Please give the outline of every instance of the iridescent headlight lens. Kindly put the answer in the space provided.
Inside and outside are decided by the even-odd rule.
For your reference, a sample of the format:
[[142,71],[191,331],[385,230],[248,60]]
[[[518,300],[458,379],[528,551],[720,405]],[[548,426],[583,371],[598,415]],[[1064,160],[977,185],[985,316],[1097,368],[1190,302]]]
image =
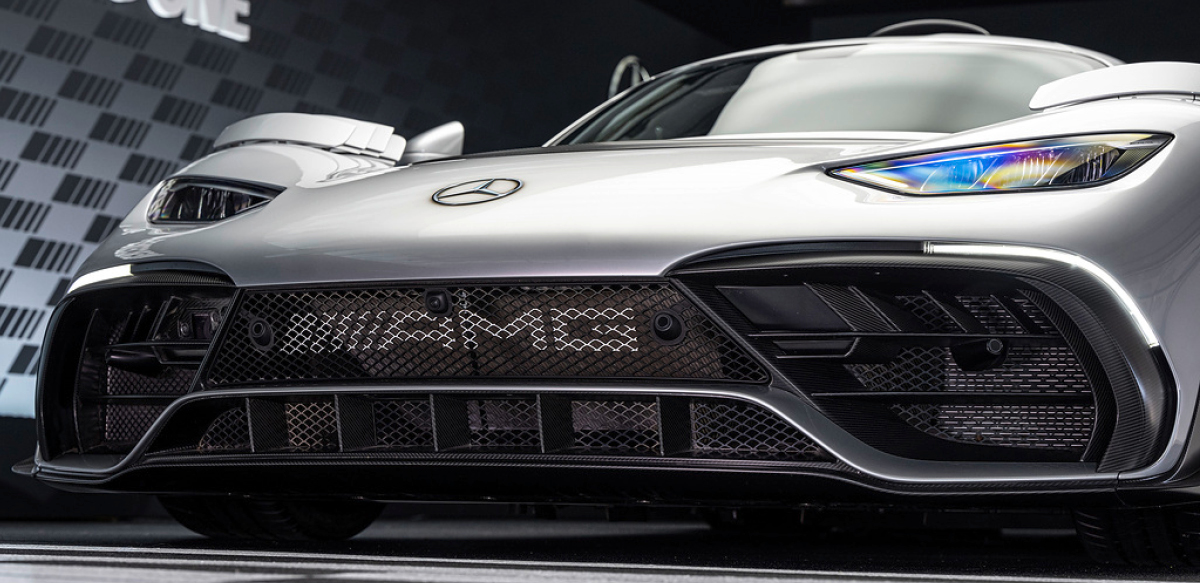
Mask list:
[[1143,133],[1125,133],[1066,137],[983,146],[874,162],[831,170],[830,175],[904,194],[915,195],[964,194],[1051,188],[1090,186],[1113,180],[1129,172],[1163,147],[1171,138],[1167,135]]
[[198,223],[219,221],[268,203],[281,189],[247,185],[237,185],[184,178],[167,181],[160,185],[149,208],[148,219],[153,223]]

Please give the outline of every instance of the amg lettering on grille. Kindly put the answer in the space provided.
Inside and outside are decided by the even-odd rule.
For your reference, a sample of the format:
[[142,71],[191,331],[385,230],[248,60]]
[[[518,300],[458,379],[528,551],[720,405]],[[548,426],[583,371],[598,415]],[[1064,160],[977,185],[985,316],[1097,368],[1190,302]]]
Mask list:
[[[765,370],[679,292],[668,284],[632,284],[628,285],[456,287],[443,290],[453,305],[442,315],[427,308],[425,288],[389,288],[245,292],[230,319],[204,375],[206,386],[314,384],[335,381],[398,381],[406,379],[490,377],[501,378],[679,378],[762,383],[768,379]],[[685,324],[682,340],[661,343],[650,332],[654,315],[670,310]]]
[[436,342],[449,350],[459,346],[472,351],[488,339],[519,340],[523,338],[534,350],[553,350],[635,352],[639,350],[636,326],[631,324],[636,315],[633,309],[544,310],[535,308],[516,314],[512,320],[500,320],[469,309],[462,310],[457,318],[431,316],[427,310],[384,312],[365,311],[354,313],[327,311],[315,315],[316,319],[326,324],[306,329],[306,322],[313,314],[294,314],[288,330],[311,330],[310,341],[302,345],[287,345],[288,352],[329,352],[341,350],[354,351],[403,349],[403,345],[415,342]]

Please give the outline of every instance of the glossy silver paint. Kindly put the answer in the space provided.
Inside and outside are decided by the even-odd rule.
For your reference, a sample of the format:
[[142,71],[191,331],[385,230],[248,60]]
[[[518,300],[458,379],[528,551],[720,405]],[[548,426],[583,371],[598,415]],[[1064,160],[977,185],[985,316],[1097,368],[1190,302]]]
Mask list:
[[459,156],[463,151],[465,136],[465,127],[459,122],[455,121],[438,126],[411,138],[404,147],[402,155],[399,159],[401,165],[444,158]]
[[[288,189],[269,205],[214,225],[162,227],[147,223],[145,199],[80,270],[83,274],[131,262],[196,260],[221,268],[241,286],[295,285],[345,281],[413,281],[660,277],[688,260],[718,251],[769,243],[886,240],[997,243],[1060,250],[1086,258],[1107,272],[1131,295],[1161,343],[1179,388],[1178,413],[1168,449],[1158,463],[1127,476],[1161,476],[1170,471],[1189,437],[1200,379],[1200,361],[1190,354],[1200,340],[1200,195],[1200,107],[1188,95],[1099,100],[1037,112],[1016,120],[951,135],[802,134],[729,137],[565,147],[437,161],[386,170],[359,157],[287,144],[254,144],[218,152],[182,170],[179,175],[215,176],[277,184]],[[1170,134],[1175,137],[1164,150],[1121,180],[1091,188],[945,197],[906,197],[827,177],[827,169],[884,157],[1054,136],[1132,131]],[[912,473],[912,460],[899,464],[824,438],[842,431],[798,399],[784,412],[838,454],[892,480],[950,480],[943,472]],[[522,191],[488,204],[453,207],[435,204],[430,196],[446,186],[501,176],[522,180]],[[938,41],[1069,50],[1115,66],[1111,57],[1059,45],[993,37],[938,35]],[[812,46],[881,42],[923,42],[912,37],[816,43]],[[1103,97],[1102,89],[1065,91]],[[1098,477],[1081,466],[1070,475]],[[743,54],[796,49],[774,47]]]
[[1193,99],[1200,94],[1200,64],[1175,62],[1154,62],[1133,64],[1096,70],[1072,76],[1049,83],[1040,88],[1031,100],[1030,108],[1036,110],[1059,106],[1111,98],[1145,95],[1173,95]]

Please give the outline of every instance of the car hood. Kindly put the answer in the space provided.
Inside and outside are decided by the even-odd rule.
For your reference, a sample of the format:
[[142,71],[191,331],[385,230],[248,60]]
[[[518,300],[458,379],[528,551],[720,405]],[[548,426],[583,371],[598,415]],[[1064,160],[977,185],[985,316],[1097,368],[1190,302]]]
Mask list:
[[[281,145],[238,149],[191,166],[182,173],[259,180],[267,167],[296,185],[262,208],[210,226],[161,228],[145,224],[145,200],[82,268],[83,273],[119,263],[188,260],[211,264],[226,272],[241,286],[361,280],[426,280],[658,276],[687,258],[738,245],[781,241],[909,238],[947,233],[946,225],[962,225],[965,234],[977,220],[970,201],[941,203],[964,213],[964,221],[927,219],[929,201],[900,197],[831,178],[824,173],[826,164],[905,143],[874,140],[736,141],[543,149],[425,163],[366,176],[333,178],[318,164],[296,162]],[[525,185],[510,196],[470,206],[443,206],[431,200],[437,190],[463,181],[511,177]]]

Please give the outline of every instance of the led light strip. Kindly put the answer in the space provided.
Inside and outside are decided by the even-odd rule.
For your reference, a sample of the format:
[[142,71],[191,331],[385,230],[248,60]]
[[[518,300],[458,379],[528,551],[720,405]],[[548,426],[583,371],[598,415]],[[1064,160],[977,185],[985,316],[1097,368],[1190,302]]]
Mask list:
[[996,244],[941,243],[928,242],[923,245],[926,254],[1044,259],[1068,265],[1085,271],[1106,286],[1114,295],[1127,311],[1147,344],[1152,348],[1160,345],[1152,327],[1130,294],[1121,286],[1119,282],[1100,266],[1081,256],[1066,252],[1043,248]]
[[1163,148],[1171,139],[1171,135],[1148,133],[1112,133],[1037,139],[977,146],[875,161],[829,170],[831,176],[865,184],[908,196],[928,196],[997,193],[1096,186],[1123,177]]
[[132,276],[132,264],[124,264],[91,272],[83,275],[76,279],[68,288],[67,293],[69,294],[83,287],[119,278]]

